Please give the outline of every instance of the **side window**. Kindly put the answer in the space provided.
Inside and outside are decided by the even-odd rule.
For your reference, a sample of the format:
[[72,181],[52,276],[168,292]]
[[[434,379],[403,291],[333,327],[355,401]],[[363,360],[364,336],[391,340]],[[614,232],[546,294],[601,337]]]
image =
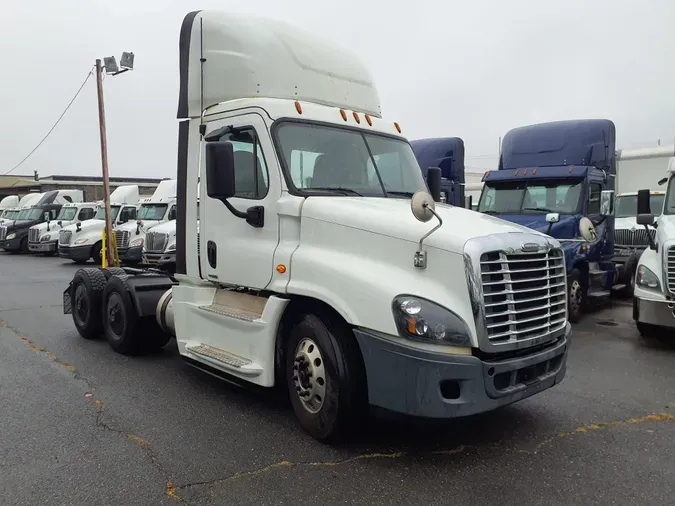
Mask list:
[[50,213],[50,220],[54,220],[58,214],[56,210],[51,210]]
[[220,140],[232,142],[234,156],[236,197],[251,199],[262,199],[268,194],[268,172],[260,143],[256,131],[252,128],[246,128],[224,135]]
[[119,220],[121,223],[125,223],[136,218],[136,208],[134,207],[124,207],[120,212],[120,218]]
[[82,208],[79,213],[77,219],[80,221],[88,220],[94,217],[94,210],[91,208]]
[[172,206],[169,212],[168,219],[170,221],[175,220],[177,216],[177,208],[174,204],[174,206]]
[[587,215],[596,215],[600,213],[600,200],[602,188],[601,184],[595,183],[591,183],[589,186],[589,193]]

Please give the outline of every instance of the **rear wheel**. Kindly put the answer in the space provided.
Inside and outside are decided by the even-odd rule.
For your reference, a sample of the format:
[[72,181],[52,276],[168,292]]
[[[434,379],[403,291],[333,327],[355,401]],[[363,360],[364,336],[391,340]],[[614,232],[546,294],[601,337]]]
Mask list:
[[27,236],[23,238],[20,243],[20,252],[25,254],[29,252],[28,238]]
[[305,314],[292,328],[286,345],[285,356],[285,370],[287,386],[294,411],[302,427],[316,439],[327,442],[335,442],[346,435],[366,413],[367,401],[367,389],[363,362],[360,352],[348,326],[334,318],[323,315]]
[[664,327],[640,322],[636,322],[637,329],[642,337],[646,339],[654,339],[663,343],[670,344],[675,343],[675,339],[670,335],[671,329]]
[[103,295],[106,285],[106,278],[100,270],[91,268],[77,270],[73,279],[71,290],[72,315],[73,321],[80,335],[87,339],[93,339],[99,337],[102,332],[102,316],[101,314]]
[[633,263],[629,267],[628,273],[625,278],[626,280],[626,284],[625,288],[621,292],[623,296],[628,298],[632,298],[634,294],[636,274],[637,265]]
[[577,323],[582,317],[586,297],[585,290],[580,271],[577,269],[572,269],[567,277],[568,301],[568,317],[571,323]]

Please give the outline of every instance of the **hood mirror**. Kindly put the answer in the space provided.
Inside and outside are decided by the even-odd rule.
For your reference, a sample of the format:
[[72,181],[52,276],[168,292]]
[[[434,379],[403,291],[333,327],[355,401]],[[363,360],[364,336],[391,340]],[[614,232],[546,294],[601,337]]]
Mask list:
[[586,242],[593,243],[597,242],[597,234],[593,223],[588,217],[582,217],[579,223],[579,232],[581,236]]
[[422,250],[423,241],[439,228],[441,227],[443,222],[439,215],[435,211],[435,204],[433,198],[428,192],[422,191],[418,191],[413,196],[411,200],[411,209],[412,213],[418,221],[425,223],[429,221],[435,216],[439,221],[438,225],[425,234],[420,240],[418,250],[414,255],[414,267],[421,269],[425,269],[427,265],[427,258],[426,251]]
[[551,224],[556,223],[560,221],[560,214],[558,213],[548,213],[546,216],[546,221]]

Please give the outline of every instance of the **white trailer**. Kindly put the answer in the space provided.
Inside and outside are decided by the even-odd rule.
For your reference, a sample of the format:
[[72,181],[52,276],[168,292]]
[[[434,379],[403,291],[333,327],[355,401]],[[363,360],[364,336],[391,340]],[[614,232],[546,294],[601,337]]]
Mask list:
[[[200,10],[185,17],[180,37],[180,71],[176,269],[175,277],[149,269],[80,269],[64,293],[64,309],[84,338],[105,337],[116,352],[131,354],[165,345],[172,334],[186,363],[214,375],[266,387],[283,386],[302,427],[318,440],[331,441],[358,428],[369,405],[417,416],[451,418],[492,410],[544,391],[564,379],[570,330],[566,317],[565,261],[559,242],[531,229],[432,200],[412,150],[399,124],[382,118],[378,94],[367,68],[351,53],[297,27],[256,17]],[[440,171],[429,169],[430,191],[440,191]]]

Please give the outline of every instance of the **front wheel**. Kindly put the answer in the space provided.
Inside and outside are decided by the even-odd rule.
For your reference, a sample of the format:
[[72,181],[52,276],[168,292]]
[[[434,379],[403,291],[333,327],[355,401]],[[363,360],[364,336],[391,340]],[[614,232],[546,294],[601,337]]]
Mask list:
[[285,363],[287,386],[295,414],[304,430],[318,440],[326,442],[335,442],[347,434],[366,413],[367,401],[367,388],[362,357],[349,328],[335,318],[314,314],[305,314],[292,328],[286,345],[285,356]]
[[93,246],[92,251],[92,258],[95,264],[99,265],[97,266],[102,266],[102,244],[103,243],[99,242]]
[[568,299],[568,319],[573,323],[577,323],[581,318],[585,302],[585,290],[580,271],[577,269],[572,269],[567,279]]

